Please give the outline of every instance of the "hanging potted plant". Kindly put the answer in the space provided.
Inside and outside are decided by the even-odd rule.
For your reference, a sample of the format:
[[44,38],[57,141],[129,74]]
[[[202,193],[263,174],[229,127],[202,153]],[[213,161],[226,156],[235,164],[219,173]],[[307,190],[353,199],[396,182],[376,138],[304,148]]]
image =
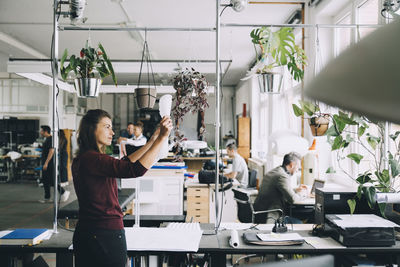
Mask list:
[[279,93],[281,87],[283,75],[277,69],[282,66],[287,66],[288,69],[293,78],[297,81],[301,81],[304,76],[304,71],[302,67],[307,64],[306,63],[307,58],[303,49],[296,45],[295,41],[295,37],[293,33],[293,29],[288,27],[283,27],[273,33],[272,28],[263,27],[252,30],[250,34],[253,44],[259,47],[261,51],[260,56],[256,51],[258,62],[263,67],[255,69],[258,75],[259,83],[261,92],[275,93]]
[[293,104],[292,105],[294,113],[297,117],[303,116],[306,114],[311,117],[308,118],[308,119],[311,130],[312,135],[315,136],[321,136],[325,134],[329,127],[329,125],[330,115],[326,113],[322,113],[318,104],[319,103],[313,103],[306,101],[301,101],[300,99],[299,104],[300,106]]
[[[137,103],[140,109],[150,109],[154,106],[156,99],[157,92],[155,80],[153,70],[151,63],[151,59],[147,41],[145,37],[140,68],[138,84],[137,89],[136,87],[135,92]],[[143,63],[145,63],[147,67],[147,81],[150,81],[150,73],[151,71],[152,80],[154,88],[151,88],[150,84],[146,87],[141,87],[141,80]]]
[[111,62],[108,57],[103,46],[99,43],[97,49],[90,47],[90,46],[87,40],[85,47],[81,49],[79,56],[73,55],[69,56],[69,64],[64,67],[64,63],[68,57],[68,52],[66,48],[60,62],[60,71],[62,79],[66,81],[70,72],[74,72],[75,76],[74,83],[75,88],[77,91],[78,97],[97,97],[98,95],[100,86],[102,82],[102,79],[110,75],[115,85],[117,85],[117,81]]
[[199,113],[200,119],[199,140],[202,140],[205,133],[204,113],[205,109],[209,107],[207,100],[207,93],[208,83],[204,75],[196,71],[192,68],[191,70],[188,69],[180,71],[174,78],[173,85],[176,92],[174,99],[175,103],[172,112],[175,122],[175,154],[179,154],[182,150],[182,141],[187,140],[179,130],[180,122],[182,122],[184,117],[188,112]]

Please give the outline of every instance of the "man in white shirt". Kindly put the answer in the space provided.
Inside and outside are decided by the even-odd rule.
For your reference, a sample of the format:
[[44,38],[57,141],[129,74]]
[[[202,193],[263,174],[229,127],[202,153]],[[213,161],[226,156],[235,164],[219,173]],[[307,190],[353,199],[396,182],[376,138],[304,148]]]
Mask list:
[[232,171],[223,175],[227,177],[228,178],[233,179],[237,179],[240,183],[242,187],[248,187],[248,170],[247,165],[243,157],[240,156],[237,152],[237,148],[235,144],[230,144],[226,147],[227,149],[227,153],[229,157],[233,159],[232,166]]
[[[144,127],[143,123],[139,121],[138,123],[133,124],[132,134],[132,138],[128,138],[120,137],[119,139],[121,146],[121,150],[122,154],[126,156],[133,152],[140,147],[146,144],[147,140],[147,138],[142,134],[143,132]],[[130,149],[126,148],[126,145],[132,146],[136,148]]]

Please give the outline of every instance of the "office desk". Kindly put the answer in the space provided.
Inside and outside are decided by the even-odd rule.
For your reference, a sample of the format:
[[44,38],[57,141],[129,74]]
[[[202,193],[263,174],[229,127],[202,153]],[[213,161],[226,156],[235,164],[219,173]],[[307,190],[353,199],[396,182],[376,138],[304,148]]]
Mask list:
[[[69,228],[69,219],[78,219],[79,209],[79,205],[77,200],[75,200],[70,203],[59,209],[57,216],[58,219],[64,219],[66,220],[65,225],[66,228]],[[118,199],[121,209],[124,209],[135,197],[135,189],[122,189],[122,190],[118,192]]]
[[[244,243],[242,236],[243,231],[238,231],[240,243],[236,249],[229,246],[230,230],[224,230],[215,235],[203,235],[201,239],[199,249],[197,253],[209,253],[211,261],[211,266],[218,266],[216,267],[226,266],[226,254],[275,254],[279,253],[284,254],[306,254],[311,255],[332,254],[336,257],[340,257],[344,255],[357,254],[376,254],[388,257],[394,263],[399,263],[398,255],[400,254],[400,243],[398,240],[395,245],[390,247],[347,247],[331,249],[317,249],[306,243],[301,245],[287,246],[267,246],[251,245]],[[59,233],[52,236],[50,240],[47,240],[36,246],[0,246],[0,256],[6,256],[10,257],[26,253],[56,253],[57,267],[72,267],[72,251],[68,249],[72,242],[73,232],[59,229]],[[185,252],[175,253],[164,251],[128,251],[128,256],[155,255],[178,254],[185,254]],[[213,225],[207,224],[201,224],[201,229],[212,229]],[[298,233],[304,237],[309,236],[308,231],[303,230],[299,230]]]
[[[374,255],[378,254],[383,256],[390,257],[390,262],[399,264],[400,241],[396,241],[396,245],[389,247],[349,247],[337,248],[317,249],[307,243],[301,245],[285,246],[268,246],[252,245],[244,243],[242,236],[243,231],[238,231],[240,243],[237,248],[233,248],[229,245],[230,231],[221,231],[217,237],[219,244],[219,248],[215,250],[210,251],[212,259],[212,266],[226,266],[226,254],[278,254],[276,253],[284,254],[303,254],[312,255],[331,254],[335,256],[335,258],[353,254],[367,254]],[[302,237],[310,236],[309,231],[297,231]]]

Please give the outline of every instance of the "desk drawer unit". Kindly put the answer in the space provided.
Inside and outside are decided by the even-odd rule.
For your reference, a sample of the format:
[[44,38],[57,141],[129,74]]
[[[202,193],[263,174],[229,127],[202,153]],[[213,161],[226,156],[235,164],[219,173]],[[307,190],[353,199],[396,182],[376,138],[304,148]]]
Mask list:
[[192,217],[194,222],[207,223],[209,222],[209,188],[197,188],[188,188],[187,191],[187,221],[191,221]]

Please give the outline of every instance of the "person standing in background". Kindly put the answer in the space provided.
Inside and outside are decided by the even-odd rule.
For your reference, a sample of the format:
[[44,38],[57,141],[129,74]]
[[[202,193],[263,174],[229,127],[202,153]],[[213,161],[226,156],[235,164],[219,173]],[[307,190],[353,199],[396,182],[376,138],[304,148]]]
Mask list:
[[[45,141],[42,148],[41,162],[43,167],[42,168],[42,177],[44,192],[44,198],[39,200],[40,203],[47,203],[51,202],[50,197],[51,196],[50,191],[51,186],[54,186],[54,162],[53,164],[54,149],[52,143],[51,128],[46,125],[41,126],[40,134],[45,137]],[[61,195],[61,200],[68,199],[69,193],[69,191],[65,191],[59,184],[57,188]],[[64,193],[66,192],[68,192],[65,196]]]
[[[59,131],[59,173],[58,173],[60,178],[59,181],[60,183],[64,183],[68,182],[68,171],[67,167],[68,163],[67,142],[68,143],[64,132],[61,128]],[[62,202],[66,202],[68,200],[70,193],[69,191],[65,190],[64,194],[62,194],[61,199]]]

